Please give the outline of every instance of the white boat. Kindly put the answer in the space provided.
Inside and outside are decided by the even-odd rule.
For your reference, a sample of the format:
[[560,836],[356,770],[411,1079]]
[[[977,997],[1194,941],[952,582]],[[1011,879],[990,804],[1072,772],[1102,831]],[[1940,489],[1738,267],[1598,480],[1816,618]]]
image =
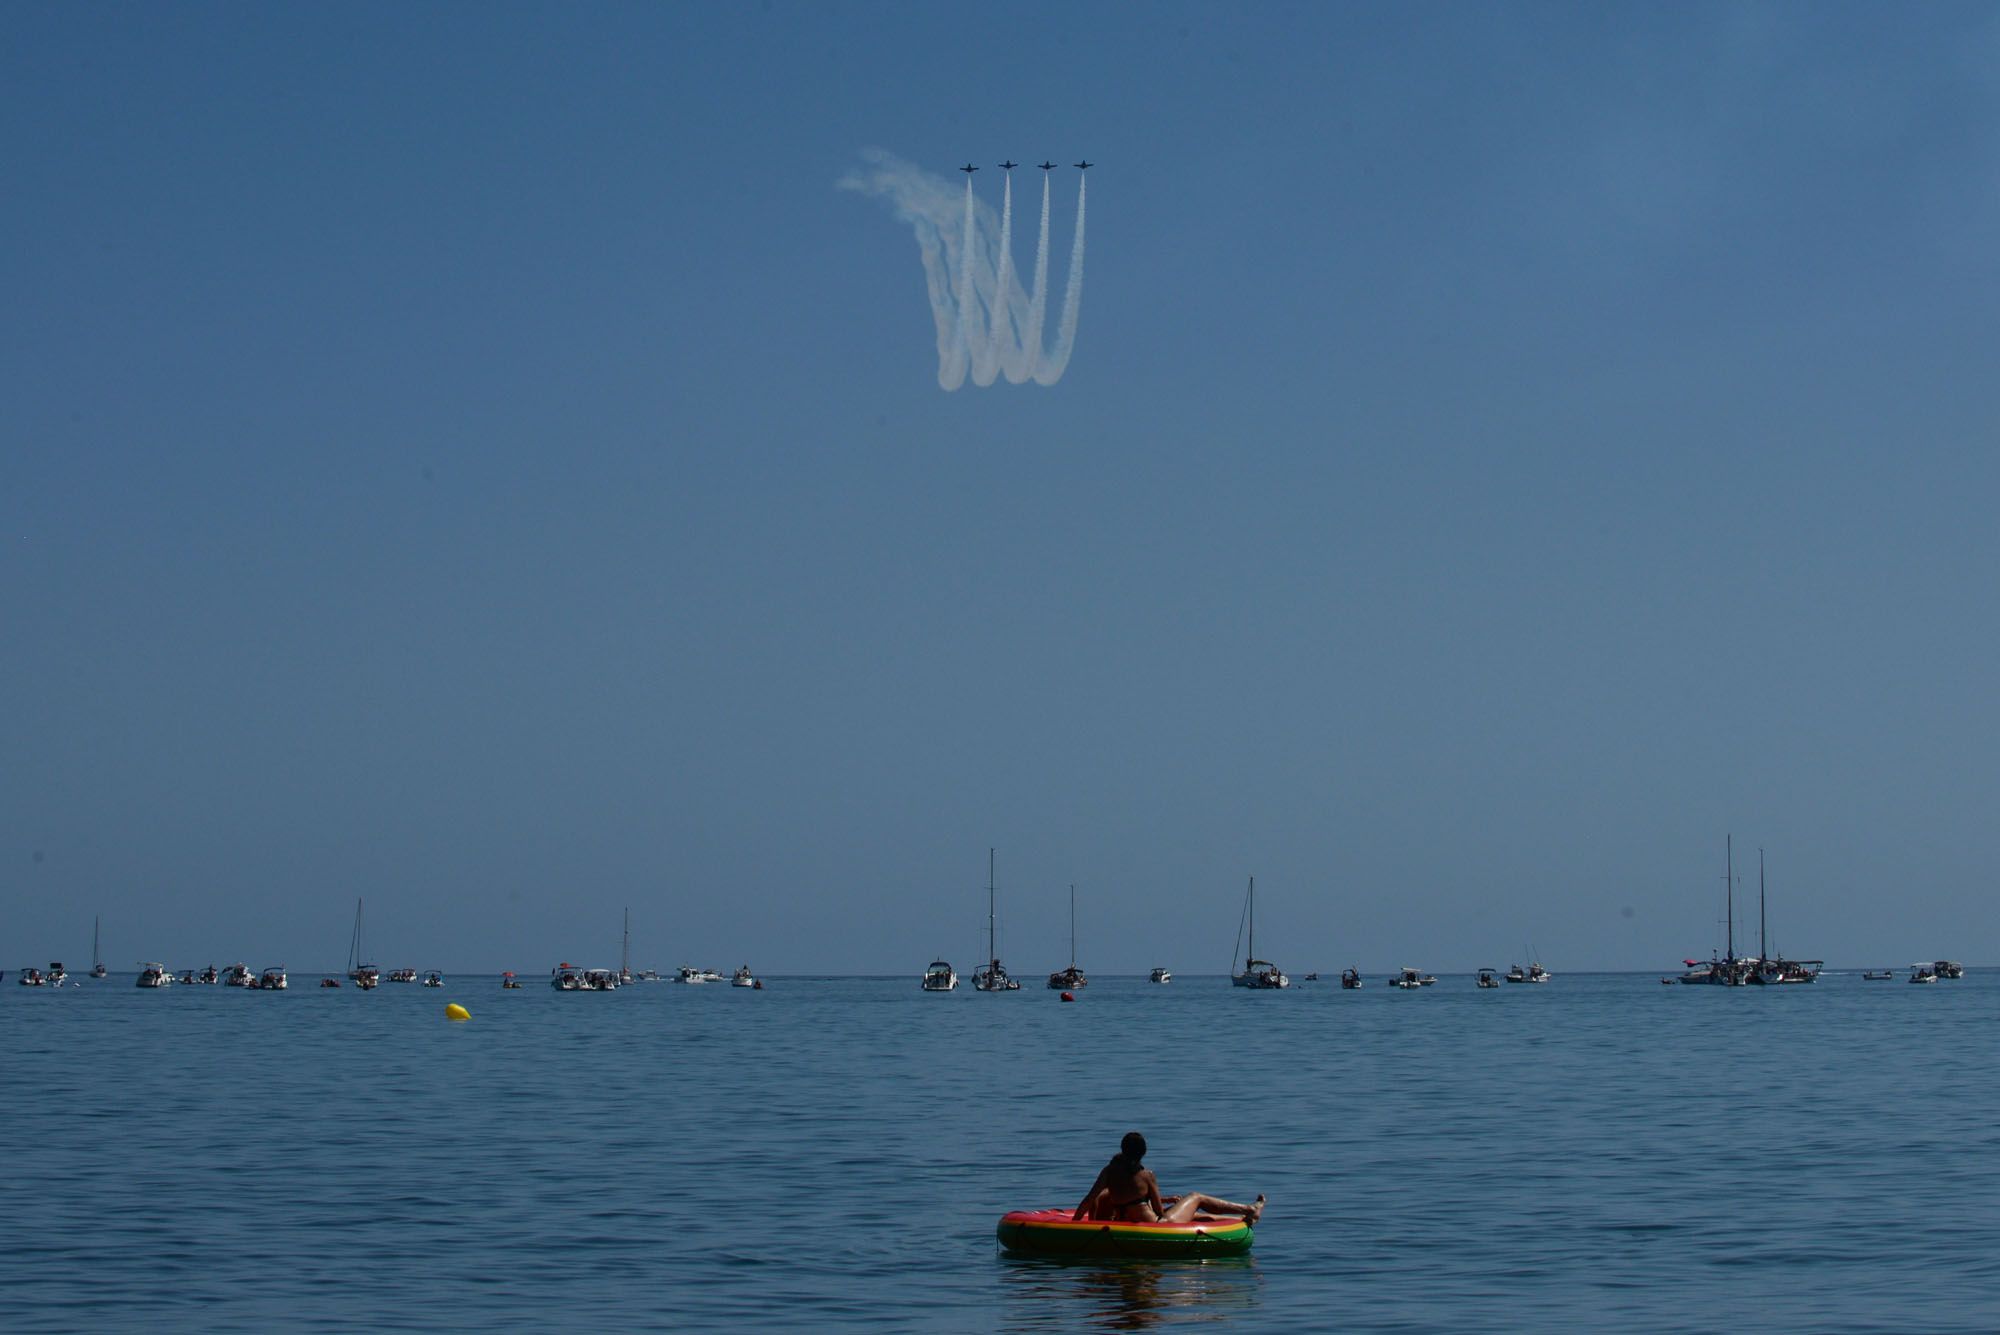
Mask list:
[[351,940],[347,976],[361,990],[372,990],[380,983],[380,972],[375,965],[364,962],[363,937],[363,900],[357,896],[356,915]]
[[31,966],[25,966],[17,971],[17,984],[21,986],[36,987],[46,986],[46,982],[40,970]]
[[1413,990],[1421,987],[1423,976],[1420,971],[1414,968],[1405,967],[1401,969],[1398,975],[1390,980],[1390,986],[1407,990]]
[[582,973],[572,966],[564,963],[551,970],[551,984],[556,990],[567,991],[584,990],[585,984]]
[[45,976],[47,985],[53,987],[61,987],[68,977],[62,962],[52,962],[49,965]]
[[730,984],[735,987],[748,988],[756,988],[758,985],[757,981],[746,963],[733,973]]
[[1911,966],[1912,971],[1908,981],[1913,984],[1936,984],[1939,980],[1939,976],[1936,970],[1934,962],[1917,962]]
[[433,970],[425,974],[422,980],[422,986],[430,988],[440,988],[445,984],[440,971]]
[[225,986],[234,987],[250,987],[255,985],[255,977],[245,964],[239,962],[229,966],[224,972],[222,981]]
[[1155,966],[1150,972],[1148,981],[1157,984],[1165,984],[1171,982],[1173,975],[1167,968]]
[[1249,878],[1245,913],[1248,924],[1249,948],[1242,971],[1232,974],[1232,986],[1261,990],[1272,990],[1288,988],[1291,982],[1274,963],[1256,958],[1254,954],[1254,876]]
[[663,980],[657,970],[646,969],[638,971],[634,974],[634,982],[659,982]]
[[687,985],[703,984],[711,980],[711,975],[710,971],[684,965],[678,969],[675,981]]
[[413,968],[404,967],[392,970],[388,976],[387,981],[394,983],[412,984],[418,982],[418,972]]
[[136,980],[136,986],[144,988],[160,988],[170,986],[174,981],[173,975],[162,964],[154,962],[141,962],[140,972]]
[[1526,981],[1531,984],[1544,984],[1550,982],[1553,976],[1537,962],[1531,962],[1528,967],[1527,977]]
[[585,969],[583,976],[583,990],[611,991],[619,986],[617,972],[608,968]]
[[1510,984],[1524,984],[1529,981],[1527,974],[1521,965],[1515,964],[1510,967],[1505,976],[1505,981]]
[[996,913],[996,895],[994,875],[994,850],[989,847],[989,954],[986,962],[973,971],[973,986],[976,991],[986,992],[1019,991],[1021,984],[1009,976],[997,956]]
[[949,961],[939,959],[933,961],[926,970],[920,982],[920,989],[927,992],[950,992],[958,986],[959,978]]
[[1958,979],[1964,976],[1964,966],[1959,962],[1947,960],[1934,961],[1933,968],[1941,979]]
[[263,970],[255,985],[259,990],[286,990],[288,986],[287,974],[282,966],[271,966]]
[[1476,987],[1483,989],[1496,989],[1502,986],[1493,968],[1480,968],[1476,977]]
[[1357,968],[1351,967],[1343,971],[1340,981],[1343,989],[1348,990],[1360,989],[1363,985],[1363,980]]
[[184,975],[182,981],[202,985],[217,985],[220,981],[218,972],[213,964],[209,964],[198,977],[190,971]]
[[1077,965],[1075,959],[1075,887],[1073,883],[1070,888],[1070,962],[1066,969],[1056,971],[1048,977],[1047,988],[1051,990],[1068,990],[1088,986],[1088,980],[1084,973]]

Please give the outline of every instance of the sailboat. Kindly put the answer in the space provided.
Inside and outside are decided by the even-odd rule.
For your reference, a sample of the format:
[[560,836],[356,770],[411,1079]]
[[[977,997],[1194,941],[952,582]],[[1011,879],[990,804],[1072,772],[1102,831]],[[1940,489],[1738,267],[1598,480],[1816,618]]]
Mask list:
[[629,984],[633,982],[633,976],[629,968],[629,907],[624,910],[624,925],[621,949],[621,964],[618,976],[620,984]]
[[1249,879],[1249,886],[1246,897],[1246,913],[1249,925],[1249,950],[1242,973],[1231,972],[1233,986],[1257,989],[1281,989],[1289,987],[1289,980],[1275,964],[1254,957],[1254,876]]
[[363,960],[363,900],[358,897],[356,915],[351,941],[347,977],[364,991],[375,988],[380,983],[378,967]]
[[94,915],[93,944],[93,965],[89,975],[92,979],[104,979],[108,977],[108,969],[101,960],[100,939],[100,930],[101,920]]
[[1052,973],[1048,978],[1047,987],[1052,990],[1062,990],[1085,987],[1088,983],[1087,977],[1075,962],[1075,887],[1073,883],[1070,888],[1070,962],[1068,968]]
[[994,875],[994,850],[989,847],[989,947],[988,960],[973,971],[973,985],[976,991],[988,992],[1020,990],[1021,984],[1008,976],[997,955],[996,912],[996,897]]
[[1744,984],[1752,962],[1734,957],[1733,934],[1733,836],[1726,836],[1726,944],[1724,957],[1703,962],[1692,959],[1684,960],[1689,970],[1678,978],[1680,983],[1728,986],[1740,986]]
[[1775,957],[1768,954],[1764,854],[1759,849],[1760,956],[1748,973],[1746,981],[1756,985],[1784,985],[1813,983],[1824,961],[1794,961],[1785,959],[1781,954]]

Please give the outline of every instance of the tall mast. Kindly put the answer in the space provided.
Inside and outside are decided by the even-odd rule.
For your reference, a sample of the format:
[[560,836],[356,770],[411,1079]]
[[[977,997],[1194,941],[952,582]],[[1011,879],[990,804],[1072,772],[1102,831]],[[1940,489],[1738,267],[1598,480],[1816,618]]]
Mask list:
[[629,906],[624,911],[624,928],[621,949],[621,975],[629,972]]
[[994,869],[994,849],[989,846],[989,966],[997,966],[997,949],[995,933],[995,892]]
[[1759,855],[1760,883],[1760,962],[1768,958],[1766,938],[1764,851],[1760,846]]
[[1070,936],[1071,952],[1070,969],[1075,970],[1076,953],[1075,948],[1075,887],[1073,883],[1070,888]]
[[101,917],[94,916],[93,943],[93,968],[101,963],[100,935]]
[[1247,895],[1249,912],[1249,952],[1247,959],[1252,960],[1256,959],[1254,947],[1254,876],[1250,876]]
[[1734,962],[1733,939],[1733,835],[1726,835],[1726,870],[1727,958],[1733,967]]

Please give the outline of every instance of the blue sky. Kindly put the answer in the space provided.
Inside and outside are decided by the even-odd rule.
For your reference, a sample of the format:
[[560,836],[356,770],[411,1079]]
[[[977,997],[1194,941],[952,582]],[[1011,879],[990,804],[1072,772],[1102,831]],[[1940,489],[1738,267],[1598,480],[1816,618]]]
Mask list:
[[[1251,873],[1270,954],[1290,969],[1504,966],[1531,940],[1552,968],[1662,968],[1716,943],[1723,837],[1768,850],[1780,946],[1847,964],[1994,958],[1995,626],[2000,23],[1990,6],[1016,6],[1004,23],[936,6],[50,6],[16,9],[0,66],[6,430],[0,436],[0,947],[22,961],[81,957],[101,911],[109,961],[340,963],[356,895],[367,895],[381,963],[468,970],[611,959],[627,904],[641,964],[753,962],[761,971],[906,972],[980,948],[987,847],[998,846],[1006,960],[1021,974],[1062,964],[1072,881],[1088,969],[1221,971]],[[884,207],[834,186],[872,145],[943,172],[962,161],[1092,159],[1090,251],[1076,355],[1059,385],[941,391],[916,244]],[[1057,256],[1075,183],[1058,173]]]

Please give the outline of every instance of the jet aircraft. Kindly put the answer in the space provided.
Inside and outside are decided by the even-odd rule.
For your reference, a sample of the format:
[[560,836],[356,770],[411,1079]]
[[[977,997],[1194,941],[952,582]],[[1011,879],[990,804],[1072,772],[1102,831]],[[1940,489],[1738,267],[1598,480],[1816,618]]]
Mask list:
[[1094,165],[1086,161],[1081,161],[1075,164],[1074,164],[1077,169],[1084,170]]
[[1040,169],[1046,172],[1054,169],[1057,164],[1045,160],[1045,162],[1039,165]]
[[1004,170],[1011,170],[1019,164],[1012,161],[1006,161],[998,165]]
[[977,167],[969,163],[960,168],[961,171],[969,174],[978,171]]

